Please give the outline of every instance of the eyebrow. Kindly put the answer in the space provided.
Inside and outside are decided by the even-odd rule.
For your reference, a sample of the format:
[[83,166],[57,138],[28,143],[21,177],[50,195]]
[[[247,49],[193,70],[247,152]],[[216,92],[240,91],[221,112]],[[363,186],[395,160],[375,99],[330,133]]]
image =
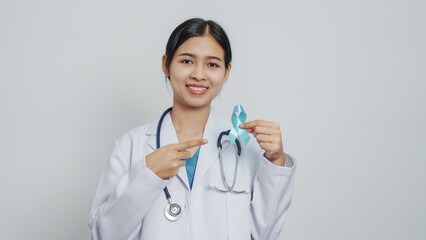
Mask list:
[[[195,58],[196,56],[194,54],[188,53],[182,53],[177,56],[186,56],[193,57]],[[214,56],[207,56],[208,59],[215,59],[219,61],[222,61],[222,59],[218,57]]]

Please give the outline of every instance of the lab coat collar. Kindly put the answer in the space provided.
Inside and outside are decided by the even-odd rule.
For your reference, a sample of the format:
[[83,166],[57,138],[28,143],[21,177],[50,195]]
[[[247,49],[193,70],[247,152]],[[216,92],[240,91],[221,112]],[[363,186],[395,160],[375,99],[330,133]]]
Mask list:
[[[204,130],[203,138],[208,139],[208,143],[202,146],[200,150],[195,174],[193,182],[193,188],[195,188],[197,184],[205,174],[214,161],[218,159],[217,140],[220,133],[225,130],[229,129],[229,125],[227,125],[225,120],[218,111],[211,107],[210,113]],[[175,129],[172,122],[170,114],[167,114],[163,121],[160,134],[161,146],[177,143],[179,142]],[[149,138],[148,143],[152,150],[156,151],[156,138],[158,122],[163,112],[160,112],[155,121],[151,122],[146,134]],[[189,189],[189,185],[185,166],[179,169],[179,170],[177,175]]]

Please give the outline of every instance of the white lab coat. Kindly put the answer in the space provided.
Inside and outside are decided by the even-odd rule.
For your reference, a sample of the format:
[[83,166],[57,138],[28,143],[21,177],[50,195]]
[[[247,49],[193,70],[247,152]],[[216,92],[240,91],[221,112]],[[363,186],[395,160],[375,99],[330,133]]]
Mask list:
[[[217,140],[220,132],[231,128],[230,120],[226,121],[217,111],[212,108],[202,136],[210,141],[201,147],[192,187],[190,191],[185,167],[180,168],[177,175],[167,180],[163,180],[146,167],[145,156],[156,149],[156,136],[157,126],[161,112],[155,121],[132,130],[117,140],[106,171],[101,178],[91,212],[90,224],[92,239],[101,240],[141,239],[145,240],[160,239],[168,240],[177,239],[192,239],[196,240],[209,239],[269,239],[276,239],[281,231],[292,197],[296,162],[291,156],[286,154],[286,164],[283,168],[272,164],[263,155],[264,151],[260,148],[256,140],[252,137],[247,145],[242,144],[242,154],[240,158],[235,189],[240,190],[250,189],[250,194],[219,193],[208,187],[211,183],[223,189],[218,158]],[[184,213],[177,222],[171,222],[164,217],[164,208],[167,202],[163,189],[167,185],[173,201],[181,205]],[[235,150],[225,135],[223,142],[225,172],[229,183],[232,184],[235,162]],[[179,142],[169,113],[163,121],[161,132],[161,146]]]

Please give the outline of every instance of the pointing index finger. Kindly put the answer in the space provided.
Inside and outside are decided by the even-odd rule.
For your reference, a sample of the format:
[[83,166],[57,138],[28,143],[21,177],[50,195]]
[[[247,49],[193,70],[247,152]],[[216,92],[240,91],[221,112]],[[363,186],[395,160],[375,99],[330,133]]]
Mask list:
[[203,145],[207,143],[209,141],[206,139],[199,139],[195,140],[191,140],[176,144],[176,149],[179,151],[186,149],[188,149],[194,147]]

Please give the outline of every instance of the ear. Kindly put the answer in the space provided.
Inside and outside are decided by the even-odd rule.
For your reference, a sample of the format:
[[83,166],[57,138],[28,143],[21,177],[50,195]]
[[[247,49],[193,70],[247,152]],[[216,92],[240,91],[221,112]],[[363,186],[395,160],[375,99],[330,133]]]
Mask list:
[[224,82],[226,82],[228,80],[230,72],[232,66],[230,63],[226,71],[225,72]]
[[162,57],[162,68],[163,72],[165,75],[165,76],[169,77],[169,71],[166,65],[166,62],[167,56],[165,53]]

